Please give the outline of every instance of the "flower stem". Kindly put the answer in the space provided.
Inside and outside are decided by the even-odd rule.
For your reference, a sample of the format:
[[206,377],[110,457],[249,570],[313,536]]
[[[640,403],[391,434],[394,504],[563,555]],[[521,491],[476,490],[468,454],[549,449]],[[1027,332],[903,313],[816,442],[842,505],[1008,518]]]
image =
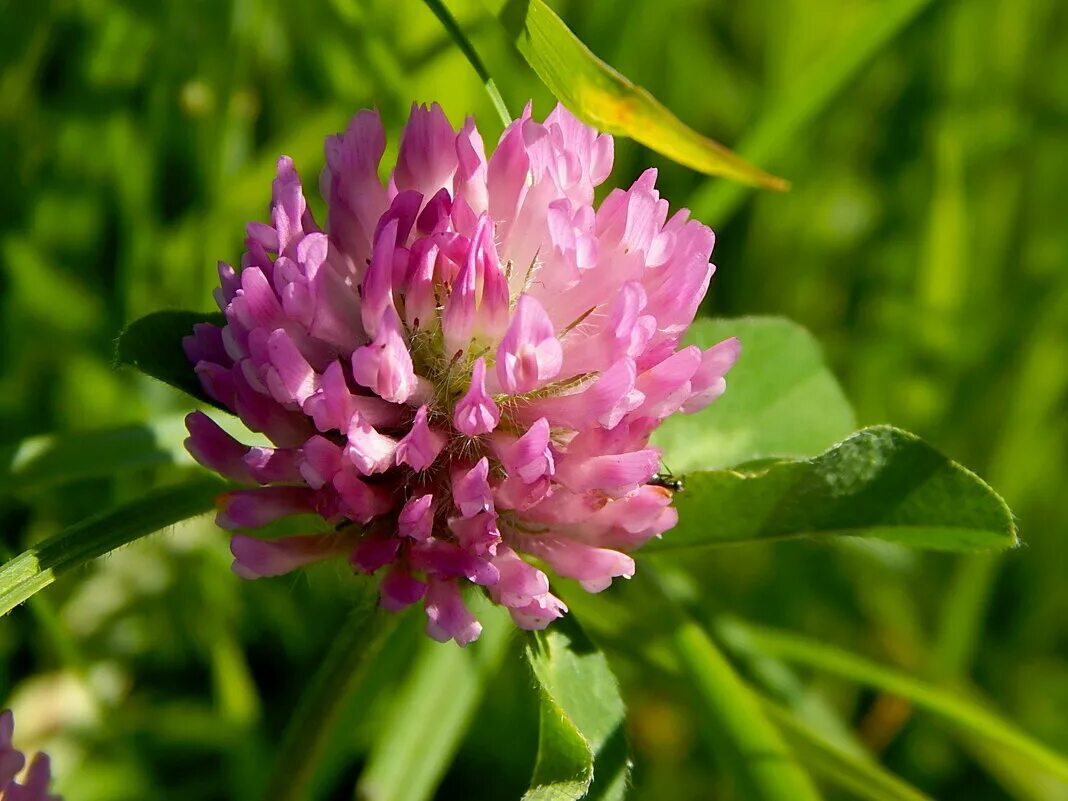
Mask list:
[[318,767],[341,717],[349,702],[362,685],[368,669],[396,627],[398,616],[368,607],[361,607],[353,612],[338,631],[332,647],[301,697],[284,733],[272,776],[262,797],[274,801],[299,801],[310,797],[310,787],[315,778]]

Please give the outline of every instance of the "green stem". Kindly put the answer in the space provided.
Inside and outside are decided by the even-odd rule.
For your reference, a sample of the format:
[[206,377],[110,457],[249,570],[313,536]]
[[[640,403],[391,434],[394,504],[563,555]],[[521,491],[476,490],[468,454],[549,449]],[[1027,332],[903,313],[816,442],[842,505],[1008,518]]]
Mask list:
[[512,122],[512,118],[500,93],[488,70],[455,18],[441,0],[424,0],[425,4],[435,15],[481,79],[490,99],[502,122],[506,127]]
[[743,683],[728,661],[704,631],[692,620],[684,619],[677,624],[672,636],[675,654],[683,671],[696,689],[700,700],[719,730],[727,755],[725,760],[736,779],[745,797],[765,801],[814,801],[821,797],[806,772],[798,764],[778,733],[768,721],[757,699]]
[[368,669],[396,627],[398,615],[378,610],[358,610],[352,614],[337,633],[332,647],[301,697],[283,736],[272,777],[265,790],[264,798],[273,801],[304,801],[311,797],[310,789],[323,756],[341,719],[341,714],[364,681]]
[[667,583],[662,581],[646,560],[643,564],[643,571],[665,600],[673,629],[669,639],[680,669],[696,692],[698,700],[711,723],[710,732],[724,757],[723,762],[733,779],[740,797],[757,801],[818,801],[821,797],[808,774],[797,761],[777,730],[766,717],[759,698],[743,681],[725,656],[709,636],[689,615]]

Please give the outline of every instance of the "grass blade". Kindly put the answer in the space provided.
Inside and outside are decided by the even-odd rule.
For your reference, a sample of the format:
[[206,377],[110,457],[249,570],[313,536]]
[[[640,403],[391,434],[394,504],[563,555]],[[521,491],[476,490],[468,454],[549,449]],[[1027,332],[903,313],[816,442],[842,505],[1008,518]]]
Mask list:
[[834,785],[865,801],[931,801],[928,796],[887,771],[874,760],[861,758],[844,750],[818,733],[792,713],[780,705],[764,700],[763,707],[765,714],[777,726],[787,743],[801,761],[817,775]]
[[756,801],[805,801],[821,797],[809,777],[764,715],[758,699],[742,681],[710,637],[692,619],[680,618],[671,637],[679,666],[696,691],[696,699],[706,715],[725,755],[724,762],[731,773],[742,797]]
[[972,734],[1027,758],[1036,766],[1063,780],[1068,780],[1068,760],[1037,741],[997,714],[953,689],[932,684],[899,671],[799,635],[732,621],[723,628],[728,634],[728,642],[742,650],[766,654],[791,662],[810,666],[906,699]]
[[441,23],[452,40],[459,48],[482,81],[489,97],[503,124],[507,127],[513,119],[495,83],[474,47],[461,28],[455,18],[441,0],[424,0],[424,2]]
[[[480,640],[464,650],[453,643],[440,644],[425,637],[406,679],[399,690],[392,712],[385,719],[380,736],[376,738],[357,787],[357,798],[379,801],[424,801],[432,797],[449,764],[456,753],[489,681],[498,668],[506,650],[513,627],[503,610],[483,602],[476,613],[484,626]],[[433,736],[428,735],[432,724]]]
[[13,558],[0,568],[0,615],[6,613],[55,581],[58,576],[139,538],[212,509],[215,496],[227,487],[223,482],[212,478],[204,477],[181,484],[155,489],[136,499],[84,520]]
[[367,670],[397,627],[398,615],[374,608],[373,594],[368,593],[365,601],[352,612],[335,636],[333,645],[304,691],[283,735],[271,779],[266,785],[264,797],[274,801],[304,801],[311,797],[311,788],[319,767],[351,698],[356,694],[367,674]]
[[[184,422],[185,412],[127,426],[91,431],[58,433],[33,437],[0,447],[0,493],[26,492],[79,480],[161,465],[191,466],[195,463],[182,444],[187,434]],[[266,437],[248,431],[236,417],[210,409],[204,412],[224,429],[247,444],[267,444]]]

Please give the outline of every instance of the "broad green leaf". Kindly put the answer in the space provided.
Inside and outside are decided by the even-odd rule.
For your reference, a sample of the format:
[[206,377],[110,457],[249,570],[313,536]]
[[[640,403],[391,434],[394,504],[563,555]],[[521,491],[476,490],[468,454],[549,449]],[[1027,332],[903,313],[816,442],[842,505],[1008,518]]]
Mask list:
[[731,775],[741,798],[753,801],[811,801],[821,798],[808,775],[764,715],[758,697],[745,685],[729,662],[705,632],[679,610],[671,637],[679,667],[695,691],[695,702],[707,718],[708,728],[723,756],[723,763]]
[[204,402],[219,407],[218,403],[204,392],[190,362],[183,349],[182,339],[192,333],[194,325],[201,323],[223,325],[225,321],[221,314],[183,311],[162,311],[150,314],[129,324],[121,333],[116,344],[115,359],[117,365],[131,366]]
[[928,796],[886,770],[871,758],[859,757],[827,739],[787,709],[766,700],[763,704],[764,713],[778,728],[789,746],[809,769],[828,783],[849,792],[853,797],[867,801],[930,801]]
[[852,408],[825,362],[818,343],[807,330],[786,319],[770,317],[746,317],[734,319],[697,320],[689,331],[685,343],[707,348],[729,337],[739,337],[742,355],[727,377],[727,392],[706,409],[693,415],[675,415],[664,422],[653,439],[664,451],[664,463],[675,472],[728,467],[759,459],[812,457],[849,435],[856,427]]
[[552,93],[579,118],[602,131],[628,137],[686,166],[707,174],[721,176],[748,184],[781,191],[788,188],[788,183],[751,165],[726,148],[689,128],[642,87],[636,85],[595,55],[542,0],[486,0],[488,6],[495,11],[513,43]]
[[[187,434],[182,413],[123,427],[90,431],[51,434],[34,437],[0,447],[0,493],[33,490],[83,479],[165,464],[192,465],[194,461],[182,445]],[[268,444],[265,437],[248,431],[235,416],[208,409],[207,414],[228,432],[247,444]]]
[[527,650],[527,657],[538,684],[541,703],[538,754],[530,787],[522,801],[571,801],[584,798],[614,801],[623,797],[630,769],[623,723],[625,711],[617,683],[604,655],[593,645],[571,617],[565,617],[544,631],[532,635]]
[[959,551],[1005,548],[1017,545],[1015,526],[1009,508],[985,482],[913,435],[886,425],[864,429],[814,459],[798,462],[778,462],[758,468],[691,473],[685,477],[684,490],[675,494],[680,523],[660,540],[647,544],[645,552],[663,552],[685,548],[794,537],[852,536],[881,539],[915,547]]
[[[441,644],[425,638],[375,742],[357,786],[357,797],[377,801],[423,801],[432,797],[461,742],[488,684],[499,667],[514,627],[503,609],[485,602],[478,604],[477,615],[485,627],[480,639],[468,648],[461,648],[452,643]],[[433,737],[426,737],[428,719],[433,721]]]
[[1068,759],[1054,752],[990,709],[957,690],[927,682],[896,669],[878,664],[861,657],[800,635],[729,620],[721,627],[728,645],[741,651],[768,654],[796,664],[802,664],[846,678],[906,699],[940,717],[969,734],[1001,748],[1010,750],[1029,761],[1036,767],[1063,781],[1068,781]]
[[118,506],[82,521],[13,558],[0,568],[0,615],[6,613],[52,583],[60,575],[150,533],[211,510],[216,496],[227,486],[217,479],[202,477],[182,484],[154,489],[135,500]]

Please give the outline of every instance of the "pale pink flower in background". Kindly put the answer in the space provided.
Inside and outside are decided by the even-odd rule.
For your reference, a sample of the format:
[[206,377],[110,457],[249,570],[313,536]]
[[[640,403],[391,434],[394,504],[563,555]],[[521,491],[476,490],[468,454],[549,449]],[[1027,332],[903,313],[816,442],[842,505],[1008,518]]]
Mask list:
[[595,593],[635,571],[629,552],[676,524],[670,490],[647,483],[659,468],[660,455],[648,439],[663,418],[698,411],[722,393],[739,345],[733,338],[704,351],[679,345],[710,283],[713,232],[681,210],[672,215],[654,186],[656,170],[647,170],[628,190],[613,189],[595,209],[594,190],[611,171],[614,144],[558,106],[542,124],[528,110],[508,127],[489,158],[472,119],[457,132],[435,105],[412,108],[389,183],[377,178],[386,139],[377,113],[358,112],[345,133],[328,139],[321,188],[330,208],[324,228],[313,220],[291,160],[279,160],[269,224],[250,224],[240,271],[222,263],[216,299],[227,325],[199,325],[184,344],[207,393],[276,446],[251,448],[237,442],[200,411],[188,416],[189,450],[202,464],[249,488],[223,495],[217,522],[227,529],[257,528],[285,516],[314,512],[334,525],[335,531],[265,540],[237,533],[232,542],[235,572],[249,578],[278,575],[320,559],[345,555],[356,571],[382,574],[381,605],[394,610],[423,601],[431,637],[467,644],[482,630],[464,603],[462,587],[477,584],[523,628],[540,629],[567,611],[537,563]]
[[14,726],[14,719],[10,710],[4,710],[0,715],[0,801],[60,801],[59,797],[48,793],[51,778],[50,761],[46,754],[37,754],[32,761],[22,782],[14,780],[25,766],[26,760],[23,753],[14,748],[12,741]]

